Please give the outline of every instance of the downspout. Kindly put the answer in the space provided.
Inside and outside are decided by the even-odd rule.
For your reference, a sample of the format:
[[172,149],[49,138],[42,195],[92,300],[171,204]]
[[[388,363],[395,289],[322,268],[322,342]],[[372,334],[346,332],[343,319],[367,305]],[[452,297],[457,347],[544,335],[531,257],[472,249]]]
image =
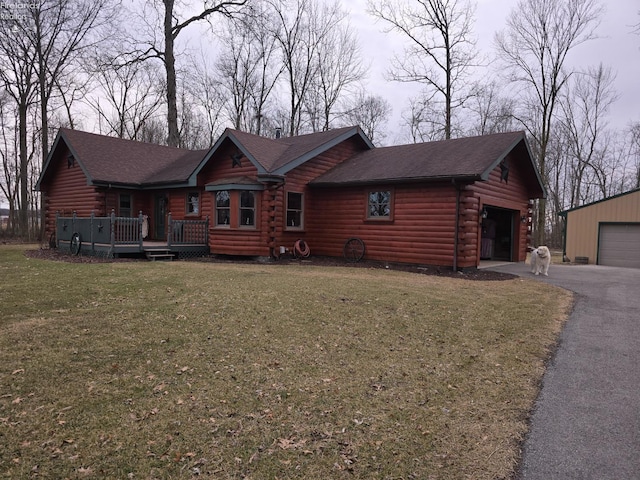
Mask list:
[[458,254],[459,232],[460,204],[460,200],[461,194],[459,185],[455,181],[455,179],[452,179],[452,183],[456,191],[456,210],[454,238],[453,266],[453,271],[457,273],[458,267]]
[[564,262],[567,257],[567,236],[568,228],[567,230],[568,224],[568,214],[566,211],[564,214],[560,214],[563,218],[564,222],[563,223],[563,250],[562,261]]

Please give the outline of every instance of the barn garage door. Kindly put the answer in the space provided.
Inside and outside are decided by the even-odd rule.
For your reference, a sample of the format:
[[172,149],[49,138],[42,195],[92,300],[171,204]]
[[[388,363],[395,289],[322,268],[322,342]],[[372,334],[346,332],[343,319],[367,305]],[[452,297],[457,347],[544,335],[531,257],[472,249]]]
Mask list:
[[600,224],[598,255],[598,263],[601,265],[640,268],[640,224]]

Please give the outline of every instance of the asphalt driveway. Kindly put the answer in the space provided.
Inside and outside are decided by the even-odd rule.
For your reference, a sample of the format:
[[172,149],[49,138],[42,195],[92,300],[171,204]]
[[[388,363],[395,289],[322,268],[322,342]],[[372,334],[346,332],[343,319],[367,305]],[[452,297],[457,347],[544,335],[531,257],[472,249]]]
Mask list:
[[542,389],[536,403],[531,422],[531,429],[525,441],[522,464],[516,478],[520,480],[586,479],[640,479],[640,269],[620,268],[589,265],[551,265],[548,277],[535,276],[530,273],[528,264],[519,263],[490,268],[496,271],[512,273],[566,288],[576,293],[576,304],[560,336],[559,346],[544,375]]

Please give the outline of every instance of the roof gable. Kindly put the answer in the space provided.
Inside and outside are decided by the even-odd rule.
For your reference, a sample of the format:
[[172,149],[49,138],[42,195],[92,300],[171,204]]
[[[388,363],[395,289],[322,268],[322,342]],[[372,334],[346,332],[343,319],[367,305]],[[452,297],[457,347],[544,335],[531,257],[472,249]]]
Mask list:
[[226,141],[231,141],[238,149],[257,169],[259,175],[284,175],[293,169],[352,136],[358,136],[368,148],[374,148],[372,143],[359,127],[352,126],[292,137],[283,137],[276,139],[272,139],[232,129],[226,129],[213,147],[208,152],[194,173],[195,176],[210,160]]
[[112,137],[68,129],[61,129],[50,152],[37,185],[38,188],[47,171],[49,165],[64,143],[85,174],[90,184],[117,184],[141,186],[160,183],[186,182],[206,151],[193,151]]

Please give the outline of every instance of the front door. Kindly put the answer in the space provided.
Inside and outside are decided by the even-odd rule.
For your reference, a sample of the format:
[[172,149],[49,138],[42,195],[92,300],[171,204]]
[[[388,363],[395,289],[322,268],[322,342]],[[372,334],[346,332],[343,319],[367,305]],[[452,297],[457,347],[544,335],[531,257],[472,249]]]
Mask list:
[[155,196],[154,221],[154,238],[157,240],[166,240],[166,230],[167,206],[168,200],[166,196],[164,194]]

